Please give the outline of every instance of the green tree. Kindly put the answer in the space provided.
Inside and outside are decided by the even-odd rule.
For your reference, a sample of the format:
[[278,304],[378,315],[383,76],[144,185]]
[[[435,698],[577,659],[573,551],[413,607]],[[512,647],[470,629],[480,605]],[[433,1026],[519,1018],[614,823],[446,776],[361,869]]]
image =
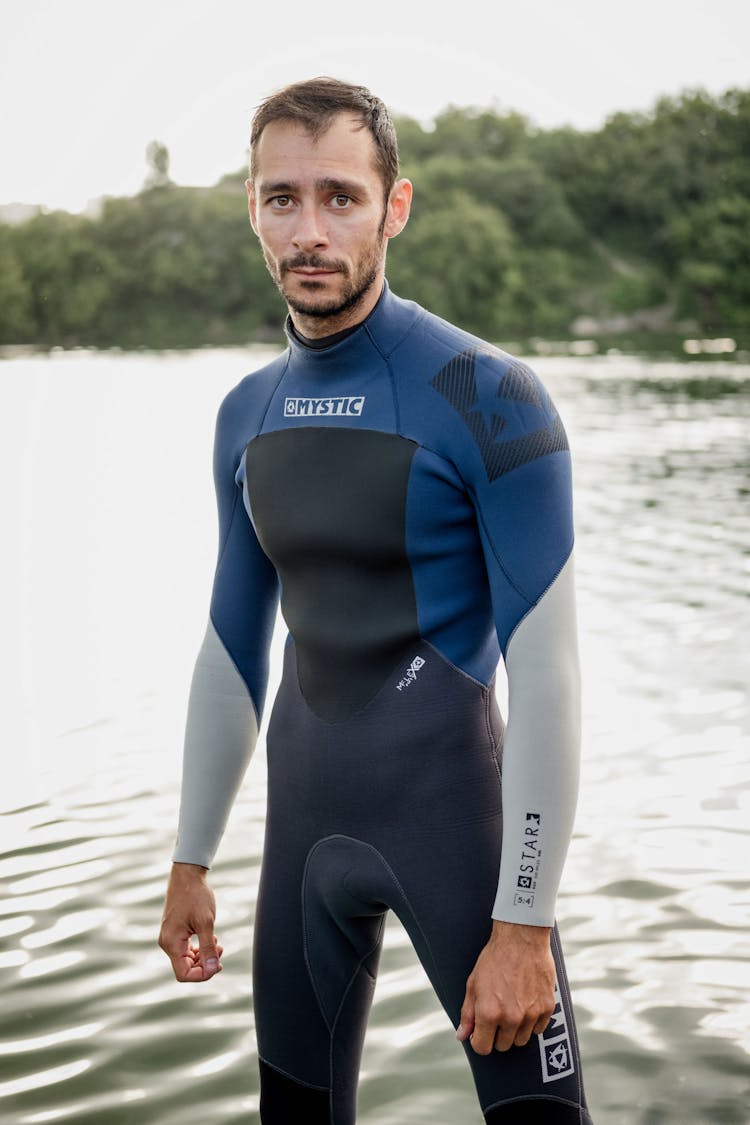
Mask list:
[[688,213],[674,218],[670,228],[670,240],[678,262],[679,312],[688,316],[695,316],[712,331],[750,330],[750,198],[733,194],[713,199],[692,208]]
[[146,158],[149,169],[144,188],[162,188],[168,186],[171,182],[169,175],[169,166],[170,160],[167,146],[156,140],[152,140],[146,147]]
[[36,334],[33,319],[31,287],[24,273],[20,258],[15,248],[12,228],[0,226],[0,344],[10,344],[24,342]]
[[404,233],[392,243],[389,252],[389,277],[395,289],[423,304],[439,315],[456,322],[470,332],[481,333],[497,338],[505,333],[508,320],[515,316],[514,305],[521,283],[516,263],[516,245],[510,226],[499,212],[477,201],[466,192],[454,191],[445,196],[439,205],[415,215]]

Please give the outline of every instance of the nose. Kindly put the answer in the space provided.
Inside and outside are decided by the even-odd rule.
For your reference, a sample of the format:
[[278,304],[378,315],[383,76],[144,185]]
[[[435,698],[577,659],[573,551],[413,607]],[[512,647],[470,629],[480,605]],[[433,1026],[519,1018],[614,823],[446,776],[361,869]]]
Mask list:
[[308,205],[301,208],[298,214],[298,219],[293,236],[294,245],[299,249],[307,252],[327,246],[328,240],[323,217],[317,207],[313,205]]

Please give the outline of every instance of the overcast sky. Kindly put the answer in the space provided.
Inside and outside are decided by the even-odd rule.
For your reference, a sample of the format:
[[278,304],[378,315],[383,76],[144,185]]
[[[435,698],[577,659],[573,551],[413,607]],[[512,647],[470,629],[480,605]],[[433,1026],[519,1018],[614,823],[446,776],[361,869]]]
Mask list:
[[658,96],[701,85],[713,93],[750,83],[750,4],[747,0],[526,0],[418,0],[386,3],[242,0],[135,0],[116,4],[99,0],[0,0],[0,204],[18,201],[77,210],[101,194],[128,194],[141,188],[146,173],[145,148],[155,138],[170,148],[172,178],[183,184],[209,184],[243,164],[252,110],[265,95],[287,82],[323,73],[371,86],[393,110],[427,122],[449,104],[519,109],[542,127],[565,123],[593,129],[614,111],[648,109]]

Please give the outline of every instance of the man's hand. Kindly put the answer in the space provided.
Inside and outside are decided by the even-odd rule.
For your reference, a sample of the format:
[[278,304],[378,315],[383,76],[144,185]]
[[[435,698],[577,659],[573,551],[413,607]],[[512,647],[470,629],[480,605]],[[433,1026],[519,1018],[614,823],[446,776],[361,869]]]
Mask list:
[[[223,950],[214,933],[215,907],[214,895],[205,878],[207,869],[201,866],[183,863],[174,863],[170,875],[158,944],[170,958],[176,979],[182,982],[206,981],[223,969],[220,960]],[[199,948],[193,948],[189,942],[193,934],[198,936]]]
[[494,1047],[501,1051],[528,1043],[532,1033],[541,1033],[547,1025],[554,1009],[555,966],[550,947],[550,928],[502,922],[495,920],[489,941],[480,954],[468,980],[457,1037],[462,1042],[468,1038],[475,1052],[487,1056]]

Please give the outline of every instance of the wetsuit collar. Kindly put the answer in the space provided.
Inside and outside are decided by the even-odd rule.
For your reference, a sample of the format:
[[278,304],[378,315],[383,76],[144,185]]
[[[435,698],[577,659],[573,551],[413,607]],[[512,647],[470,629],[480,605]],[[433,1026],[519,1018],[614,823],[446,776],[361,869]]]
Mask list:
[[357,325],[322,339],[308,342],[296,332],[288,316],[284,327],[290,348],[296,357],[313,359],[318,356],[330,359],[348,352],[350,348],[361,346],[364,337],[368,337],[377,350],[384,355],[389,354],[424,310],[413,302],[401,300],[393,293],[385,280],[383,290],[376,305],[367,317]]

